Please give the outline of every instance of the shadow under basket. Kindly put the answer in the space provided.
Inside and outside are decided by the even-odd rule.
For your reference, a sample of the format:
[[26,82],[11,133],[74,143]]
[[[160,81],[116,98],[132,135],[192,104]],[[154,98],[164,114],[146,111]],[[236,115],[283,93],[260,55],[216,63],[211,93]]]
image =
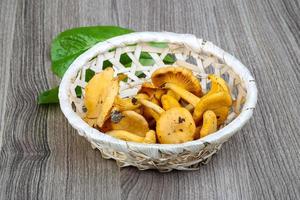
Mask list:
[[[210,159],[232,135],[238,131],[251,117],[257,101],[257,90],[254,78],[243,64],[231,55],[209,42],[199,39],[192,35],[163,32],[139,32],[116,37],[97,44],[81,55],[74,61],[65,74],[59,88],[59,97],[61,109],[71,125],[77,130],[79,134],[91,142],[93,148],[99,149],[103,158],[116,160],[120,167],[134,166],[141,170],[156,169],[160,171],[183,170],[194,170],[199,168],[200,164],[207,163]],[[129,97],[135,95],[143,82],[150,80],[153,71],[166,65],[181,66],[192,70],[202,85],[203,92],[209,91],[210,83],[207,78],[207,74],[216,74],[225,79],[230,88],[234,104],[225,123],[218,131],[203,138],[181,144],[146,144],[123,141],[109,136],[90,126],[83,120],[86,111],[84,107],[84,89],[89,79],[95,74],[107,67],[113,67],[116,75],[122,73],[129,77],[120,83],[120,97]]]

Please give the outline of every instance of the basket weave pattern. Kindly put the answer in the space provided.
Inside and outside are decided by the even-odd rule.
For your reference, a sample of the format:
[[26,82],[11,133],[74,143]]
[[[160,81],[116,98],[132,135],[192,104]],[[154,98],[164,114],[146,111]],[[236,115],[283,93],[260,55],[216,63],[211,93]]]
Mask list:
[[[244,80],[238,75],[232,67],[227,64],[224,58],[205,50],[205,46],[211,46],[212,44],[188,35],[189,39],[197,43],[198,48],[188,45],[180,40],[168,41],[165,46],[158,46],[148,42],[165,42],[165,39],[160,40],[142,39],[135,41],[127,42],[125,37],[115,40],[120,42],[109,41],[106,45],[112,47],[105,51],[96,51],[90,50],[92,56],[87,56],[83,59],[80,66],[76,65],[77,69],[73,71],[73,75],[68,78],[69,82],[65,91],[67,99],[66,103],[72,108],[72,112],[81,118],[85,117],[84,96],[84,89],[87,84],[86,79],[86,74],[92,71],[96,73],[102,71],[104,67],[104,63],[109,61],[115,70],[115,76],[121,73],[126,74],[128,78],[125,82],[120,82],[120,97],[129,97],[135,95],[143,82],[150,81],[152,72],[159,68],[163,67],[167,65],[182,66],[192,70],[194,74],[198,77],[204,91],[209,91],[210,83],[206,76],[213,73],[222,77],[226,80],[230,88],[235,105],[231,110],[227,120],[223,126],[227,125],[238,116],[238,114],[244,110],[252,110],[255,106],[243,108],[243,103],[247,98],[247,87]],[[143,144],[136,144],[118,140],[104,134],[97,130],[90,127],[89,130],[93,129],[93,133],[89,133],[86,129],[78,126],[68,118],[72,126],[78,130],[80,134],[86,137],[91,143],[93,148],[99,149],[103,157],[108,159],[111,158],[116,160],[119,166],[123,167],[132,165],[137,167],[142,170],[153,168],[163,171],[169,171],[173,169],[186,170],[198,169],[199,165],[210,160],[211,156],[219,150],[221,146],[233,133],[215,142],[212,140],[207,141],[200,139],[201,140],[191,142],[191,146],[187,143],[181,147],[177,145]],[[125,66],[120,62],[121,56],[128,55],[132,63],[130,66]],[[148,54],[150,62],[142,62],[142,55]],[[80,97],[75,92],[79,90],[83,93]],[[166,57],[171,58],[172,63],[166,61]],[[61,102],[62,110],[66,113]],[[145,36],[141,32],[141,38]],[[97,139],[93,135],[98,134]],[[253,77],[250,81],[254,82]],[[71,65],[76,64],[76,61]]]

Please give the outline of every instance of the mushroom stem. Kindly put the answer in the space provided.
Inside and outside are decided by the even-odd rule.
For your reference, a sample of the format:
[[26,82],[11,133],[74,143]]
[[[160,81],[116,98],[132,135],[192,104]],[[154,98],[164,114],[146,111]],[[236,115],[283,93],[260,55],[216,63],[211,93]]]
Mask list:
[[144,137],[139,136],[127,131],[121,130],[115,130],[107,132],[107,135],[109,135],[116,138],[127,141],[136,142],[142,143],[144,141]]
[[200,138],[204,137],[216,131],[217,129],[217,118],[214,112],[210,110],[207,110],[203,115],[203,124],[200,130]]
[[162,113],[166,111],[159,106],[154,103],[153,103],[150,101],[143,99],[138,99],[139,102],[143,105],[149,108],[150,108],[159,114],[163,114]]
[[165,87],[163,88],[170,89],[180,96],[183,99],[191,104],[195,107],[199,101],[200,99],[200,98],[188,91],[177,85],[173,83],[167,83],[163,86]]
[[184,107],[184,108],[188,110],[190,112],[192,112],[194,110],[194,106],[191,104],[189,104]]
[[156,134],[154,130],[150,130],[146,133],[143,143],[154,144],[156,143]]
[[177,100],[173,97],[168,95],[163,95],[161,98],[161,103],[164,110],[168,110],[174,107],[181,107],[181,106]]

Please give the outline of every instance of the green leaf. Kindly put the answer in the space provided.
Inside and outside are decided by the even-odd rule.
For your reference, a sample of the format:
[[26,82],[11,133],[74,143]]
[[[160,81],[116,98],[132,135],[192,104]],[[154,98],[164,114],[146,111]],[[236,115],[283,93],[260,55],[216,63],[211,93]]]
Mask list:
[[95,74],[95,72],[93,70],[89,69],[87,69],[86,72],[85,76],[85,80],[86,82],[90,81]]
[[164,63],[167,64],[173,64],[175,61],[175,57],[170,54],[169,54],[166,56],[165,57],[163,60]]
[[79,86],[78,85],[75,89],[76,96],[79,98],[81,97],[82,93],[82,88]]
[[168,43],[164,42],[149,42],[150,45],[154,47],[163,48],[167,48],[168,47]]
[[60,77],[64,76],[63,75],[70,65],[78,56],[98,42],[104,41],[113,37],[134,32],[131,30],[119,27],[109,26],[95,26],[93,27],[83,27],[71,29],[65,31],[59,34],[53,41],[51,45],[51,53],[52,69],[54,73]]
[[120,63],[121,63],[126,67],[131,67],[132,59],[131,61],[130,57],[125,53],[121,55],[120,58]]
[[59,87],[58,86],[54,88],[47,91],[45,91],[39,95],[38,100],[38,104],[46,104],[59,103],[58,94],[58,89]]
[[[53,41],[51,45],[51,53],[52,69],[54,73],[60,77],[62,77],[65,72],[74,60],[80,55],[94,45],[99,42],[104,41],[113,37],[134,32],[131,30],[119,27],[111,26],[94,26],[92,27],[81,27],[67,30],[59,34]],[[38,103],[41,104],[58,103],[58,87],[53,88],[53,89],[46,91],[39,95],[38,99]],[[149,66],[153,65],[154,61],[151,56],[151,55],[146,52],[142,52],[140,57],[140,61],[142,65]],[[131,67],[132,61],[127,54],[122,54],[120,60],[120,62],[126,67]],[[168,43],[159,42],[150,42],[149,45],[160,48],[166,48]],[[170,64],[174,63],[175,59],[171,55],[167,55],[163,60],[165,64]],[[88,81],[94,76],[95,72],[93,70],[87,69],[85,80]],[[112,62],[111,64],[108,60],[103,62],[103,68],[112,67]],[[81,96],[82,92],[82,88],[75,88],[77,96]],[[142,72],[139,76],[143,76]],[[113,51],[114,49],[110,50]]]
[[140,58],[139,61],[143,66],[151,66],[156,62],[152,59],[144,58]]

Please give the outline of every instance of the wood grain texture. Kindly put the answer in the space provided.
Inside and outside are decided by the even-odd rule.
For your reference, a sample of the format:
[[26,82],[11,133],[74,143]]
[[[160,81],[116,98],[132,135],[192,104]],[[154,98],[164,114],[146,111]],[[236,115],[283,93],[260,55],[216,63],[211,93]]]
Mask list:
[[[6,3],[2,1],[0,3],[0,23],[1,27],[0,32],[0,39],[1,47],[4,47],[2,51],[0,51],[0,93],[2,94],[0,98],[0,112],[1,110],[0,117],[0,150],[2,146],[2,139],[3,131],[4,123],[3,125],[4,117],[4,112],[6,104],[6,98],[8,83],[9,72],[10,66],[10,60],[12,56],[12,47],[13,35],[15,24],[16,7],[17,3],[13,0],[8,3]],[[5,11],[9,10],[12,12],[7,12]]]
[[[2,48],[0,52],[0,136],[0,154],[0,199],[300,199],[300,144],[300,90],[300,8],[299,1],[268,0],[260,1],[226,0],[182,1],[168,0],[164,1],[154,0],[119,0],[98,1],[94,0],[46,0],[42,1],[32,0],[21,1],[13,0],[1,0],[0,5],[0,40]],[[49,48],[52,38],[60,32],[71,27],[108,24],[123,26],[139,31],[170,31],[182,33],[191,33],[209,40],[237,57],[248,67],[257,80],[259,95],[258,104],[253,117],[246,126],[228,142],[209,164],[197,171],[189,172],[174,171],[170,173],[159,173],[155,171],[139,171],[132,167],[119,170],[114,161],[101,159],[99,152],[91,149],[89,143],[77,134],[69,125],[57,106],[37,106],[36,99],[39,92],[59,83],[58,79],[50,72]]]

